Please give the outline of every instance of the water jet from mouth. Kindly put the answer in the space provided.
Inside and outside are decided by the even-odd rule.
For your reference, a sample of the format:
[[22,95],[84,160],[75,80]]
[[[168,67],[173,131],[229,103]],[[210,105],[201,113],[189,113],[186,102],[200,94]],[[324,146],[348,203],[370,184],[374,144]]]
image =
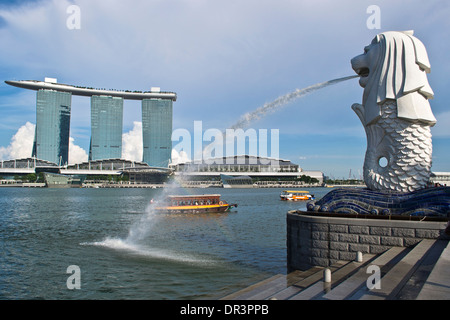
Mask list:
[[240,119],[240,120],[230,127],[232,129],[243,129],[249,126],[253,122],[261,119],[271,112],[275,112],[280,108],[293,101],[301,97],[318,90],[344,81],[359,77],[359,75],[352,75],[354,76],[349,76],[331,80],[321,83],[316,84],[302,89],[297,89],[292,92],[282,96],[271,102],[265,104],[261,107],[249,113],[244,114]]
[[[345,81],[359,77],[359,75],[353,75],[349,76],[335,79],[320,83],[301,89],[297,89],[294,91],[285,95],[281,96],[273,101],[265,104],[261,107],[251,112],[245,114],[233,125],[229,128],[234,130],[239,129],[244,129],[248,127],[252,122],[259,120],[263,118],[269,114],[277,111],[287,104],[299,98],[308,94],[329,86]],[[206,146],[203,150],[204,158],[208,158],[213,144],[211,143]],[[226,132],[224,129],[223,133],[226,137]]]

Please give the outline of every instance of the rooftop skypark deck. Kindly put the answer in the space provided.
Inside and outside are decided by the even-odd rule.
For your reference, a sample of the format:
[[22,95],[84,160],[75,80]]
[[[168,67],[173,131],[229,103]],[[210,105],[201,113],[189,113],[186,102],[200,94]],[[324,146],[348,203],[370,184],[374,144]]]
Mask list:
[[176,93],[160,91],[160,88],[153,88],[149,91],[132,91],[128,90],[100,89],[89,87],[76,86],[64,84],[60,84],[50,80],[45,81],[29,80],[23,80],[19,81],[5,81],[6,84],[21,88],[33,90],[53,90],[71,93],[71,94],[79,96],[91,96],[100,95],[116,97],[120,97],[124,99],[131,100],[158,99],[166,99],[176,101],[177,97]]

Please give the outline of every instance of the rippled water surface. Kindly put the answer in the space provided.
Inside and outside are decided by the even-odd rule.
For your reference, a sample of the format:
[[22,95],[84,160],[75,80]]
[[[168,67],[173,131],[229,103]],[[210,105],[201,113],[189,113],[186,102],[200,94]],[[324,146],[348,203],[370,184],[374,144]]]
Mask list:
[[[270,276],[286,272],[286,212],[295,209],[305,209],[306,204],[301,202],[293,203],[279,201],[280,189],[66,189],[0,188],[0,299],[216,299]],[[219,193],[228,203],[237,203],[239,207],[226,214],[154,214],[150,200],[159,198],[166,194],[199,194]],[[81,269],[81,289],[69,290],[66,283],[69,276],[66,269],[73,264]],[[309,190],[319,197],[330,191],[322,187]]]

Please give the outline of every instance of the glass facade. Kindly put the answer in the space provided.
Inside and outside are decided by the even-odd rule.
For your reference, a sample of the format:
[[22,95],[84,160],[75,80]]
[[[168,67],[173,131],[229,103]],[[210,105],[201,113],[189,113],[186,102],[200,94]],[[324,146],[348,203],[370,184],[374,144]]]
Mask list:
[[92,96],[91,101],[91,138],[89,154],[89,160],[118,159],[122,157],[122,137],[123,115],[123,98],[107,96]]
[[32,156],[42,160],[46,160],[60,165],[64,165],[68,163],[69,149],[70,124],[71,108],[71,93],[61,92],[50,90],[45,90],[41,89],[37,93],[36,122],[36,128]]
[[142,116],[143,138],[143,162],[147,163],[149,166],[160,167],[168,167],[171,156],[172,146],[171,136],[172,134],[173,102],[172,100],[154,99],[144,99],[142,102]]

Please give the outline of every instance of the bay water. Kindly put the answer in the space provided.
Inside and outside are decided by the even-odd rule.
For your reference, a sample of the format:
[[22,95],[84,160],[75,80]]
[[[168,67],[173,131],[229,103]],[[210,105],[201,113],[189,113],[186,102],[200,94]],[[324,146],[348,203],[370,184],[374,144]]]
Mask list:
[[[286,273],[286,215],[289,210],[306,209],[306,202],[280,202],[280,188],[231,189],[213,188],[203,189],[163,188],[159,189],[129,188],[67,189],[27,188],[0,188],[0,299],[6,300],[29,299],[103,299],[189,300],[200,299],[217,299],[271,276]],[[229,212],[221,214],[169,214],[155,213],[151,199],[156,200],[167,194],[221,194],[223,201],[239,204]],[[78,266],[80,289],[69,289],[67,282],[72,273],[67,271],[69,266]],[[328,188],[312,188],[308,190],[319,198],[328,192]]]

